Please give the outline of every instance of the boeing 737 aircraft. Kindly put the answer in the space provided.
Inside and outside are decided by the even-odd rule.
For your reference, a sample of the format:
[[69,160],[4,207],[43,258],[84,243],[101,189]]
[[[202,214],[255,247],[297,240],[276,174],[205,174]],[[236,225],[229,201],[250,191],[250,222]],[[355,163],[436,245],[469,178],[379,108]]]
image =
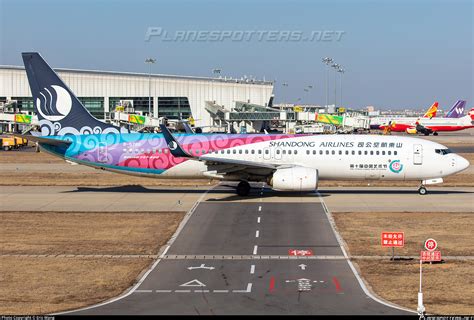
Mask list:
[[317,189],[319,180],[329,179],[380,180],[415,180],[421,182],[419,193],[426,194],[425,184],[440,183],[443,177],[463,171],[470,163],[441,144],[416,138],[370,135],[311,135],[251,134],[172,134],[162,125],[162,133],[135,133],[97,120],[87,111],[74,94],[49,66],[38,53],[22,53],[23,59],[41,130],[40,134],[28,138],[39,143],[43,149],[66,160],[100,169],[116,172],[158,178],[198,178],[240,181],[237,189],[238,195],[247,195],[252,181],[267,182],[274,190],[297,191],[311,191]]

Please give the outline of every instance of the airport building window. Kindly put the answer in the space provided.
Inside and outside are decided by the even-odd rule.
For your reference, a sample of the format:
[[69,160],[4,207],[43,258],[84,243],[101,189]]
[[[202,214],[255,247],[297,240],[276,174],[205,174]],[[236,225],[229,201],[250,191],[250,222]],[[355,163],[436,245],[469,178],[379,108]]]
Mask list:
[[27,111],[32,112],[34,111],[33,98],[29,97],[12,97],[11,100],[17,100],[16,107],[22,111]]
[[188,119],[191,115],[191,110],[188,99],[187,97],[158,97],[158,117],[165,117],[169,119],[179,119],[181,114],[181,119]]
[[95,117],[99,119],[104,119],[104,98],[102,97],[77,97],[80,101],[89,112]]

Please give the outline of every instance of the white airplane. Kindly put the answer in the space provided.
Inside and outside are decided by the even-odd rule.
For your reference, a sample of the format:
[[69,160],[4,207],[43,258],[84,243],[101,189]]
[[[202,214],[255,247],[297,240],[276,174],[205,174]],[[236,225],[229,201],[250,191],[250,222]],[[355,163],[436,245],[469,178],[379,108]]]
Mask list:
[[469,166],[469,162],[440,144],[422,139],[407,137],[368,135],[295,135],[269,134],[171,134],[165,125],[161,126],[162,133],[135,133],[97,120],[88,112],[74,94],[37,53],[22,53],[25,67],[41,129],[41,135],[25,137],[38,143],[44,150],[71,162],[120,173],[157,178],[195,178],[240,181],[237,187],[237,193],[243,196],[249,194],[251,181],[267,182],[274,190],[293,191],[311,191],[317,189],[319,180],[331,179],[374,180],[416,180],[421,182],[418,193],[427,194],[425,185],[443,182],[443,177],[462,171]]

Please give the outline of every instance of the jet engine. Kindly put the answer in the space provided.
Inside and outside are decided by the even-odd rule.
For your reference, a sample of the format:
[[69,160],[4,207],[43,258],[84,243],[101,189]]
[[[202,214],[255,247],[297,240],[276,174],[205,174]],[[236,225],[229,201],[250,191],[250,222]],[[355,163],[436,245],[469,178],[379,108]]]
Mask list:
[[318,170],[316,169],[304,167],[293,167],[289,168],[277,169],[274,173],[269,183],[273,189],[283,191],[312,191],[317,189],[318,181]]

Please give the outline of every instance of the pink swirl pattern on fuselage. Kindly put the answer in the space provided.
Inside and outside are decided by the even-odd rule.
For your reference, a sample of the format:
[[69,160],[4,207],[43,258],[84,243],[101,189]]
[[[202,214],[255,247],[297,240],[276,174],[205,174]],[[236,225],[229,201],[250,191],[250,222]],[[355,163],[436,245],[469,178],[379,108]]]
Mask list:
[[[232,135],[221,134],[216,134],[212,135],[194,135],[182,136],[177,138],[184,150],[196,156],[196,150],[200,151],[197,155],[201,155],[204,151],[206,154],[210,152],[267,141],[291,138],[296,137],[293,135],[238,135],[233,139]],[[121,161],[116,165],[126,167],[166,170],[188,160],[185,158],[177,158],[172,155],[167,147],[158,150],[162,152],[147,152],[133,155],[132,157]]]

